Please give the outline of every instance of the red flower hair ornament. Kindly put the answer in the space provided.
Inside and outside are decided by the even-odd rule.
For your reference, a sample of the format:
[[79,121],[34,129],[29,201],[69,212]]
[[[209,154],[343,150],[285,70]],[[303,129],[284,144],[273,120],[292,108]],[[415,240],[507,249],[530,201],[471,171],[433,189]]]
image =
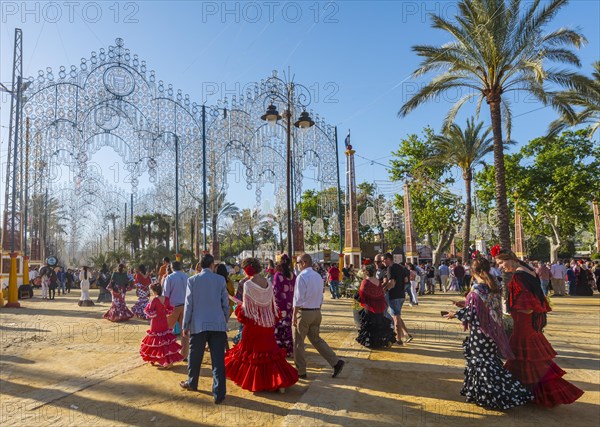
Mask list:
[[499,244],[495,244],[490,250],[490,254],[491,252],[492,257],[495,257],[501,253],[501,248]]

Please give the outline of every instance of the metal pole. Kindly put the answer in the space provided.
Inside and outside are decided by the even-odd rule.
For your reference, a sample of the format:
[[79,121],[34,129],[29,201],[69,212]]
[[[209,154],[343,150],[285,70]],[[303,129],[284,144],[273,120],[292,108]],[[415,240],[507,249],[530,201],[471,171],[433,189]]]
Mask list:
[[203,157],[203,245],[204,251],[207,251],[207,180],[206,165],[206,149],[207,145],[206,136],[206,115],[205,104],[202,107],[202,135]]
[[[127,225],[127,202],[125,202],[124,213],[124,230],[126,229]],[[126,244],[125,243],[125,239],[123,239],[123,250],[125,251]]]
[[287,138],[286,145],[287,154],[286,159],[287,164],[286,167],[286,195],[287,213],[288,255],[290,259],[294,259],[293,246],[293,233],[292,210],[291,202],[292,180],[292,173],[291,136],[291,97],[290,88],[288,85],[287,96],[287,115],[286,134]]
[[48,246],[47,232],[48,224],[48,187],[46,187],[45,194],[45,199],[44,220],[44,224],[43,228],[44,232],[43,240],[44,244],[44,253],[42,259],[45,259],[47,254]]
[[[17,191],[16,182],[17,184],[17,173],[18,151],[19,142],[20,122],[20,112],[22,92],[22,77],[19,75],[17,79],[16,107],[15,131],[13,145],[13,156],[12,160],[13,164],[12,175],[12,191],[13,197],[16,197]],[[15,253],[15,228],[16,206],[15,200],[13,200],[11,211],[11,253]]]
[[134,197],[133,193],[131,193],[130,204],[130,223],[131,225],[134,223],[133,208],[133,201]]
[[175,254],[179,254],[179,191],[179,144],[179,139],[177,135],[175,135],[175,211]]
[[30,127],[30,122],[29,117],[26,120],[26,148],[25,171],[25,176],[24,215],[24,222],[23,245],[23,255],[27,257],[27,239],[28,217],[28,204],[29,190],[28,186],[29,182],[29,149]]
[[342,210],[341,193],[340,174],[339,153],[338,140],[337,129],[337,125],[334,129],[335,141],[336,160],[337,176],[338,198],[338,216],[340,235],[340,247],[339,251],[340,257],[343,252],[344,244],[344,227]]

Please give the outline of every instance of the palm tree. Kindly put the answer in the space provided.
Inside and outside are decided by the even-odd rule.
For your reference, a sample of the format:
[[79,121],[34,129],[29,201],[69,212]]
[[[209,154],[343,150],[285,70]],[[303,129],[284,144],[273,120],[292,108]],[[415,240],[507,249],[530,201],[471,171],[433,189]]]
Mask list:
[[520,0],[461,0],[458,4],[459,12],[455,23],[438,15],[432,15],[433,27],[447,32],[453,37],[452,41],[440,47],[425,45],[414,46],[413,50],[424,59],[412,76],[417,77],[431,71],[441,72],[401,107],[398,116],[404,117],[418,106],[456,88],[462,88],[470,91],[453,105],[445,118],[444,129],[451,124],[460,108],[468,101],[478,97],[477,116],[484,99],[489,106],[494,144],[495,186],[500,242],[503,249],[511,249],[503,154],[504,144],[502,124],[510,140],[511,110],[506,94],[510,91],[521,91],[530,94],[545,105],[550,105],[562,112],[568,113],[569,109],[555,92],[548,91],[544,85],[547,81],[567,88],[576,77],[576,73],[567,70],[544,67],[544,62],[552,61],[580,66],[580,59],[568,47],[581,47],[586,41],[585,37],[573,29],[561,28],[545,35],[542,31],[568,0],[551,0],[542,6],[540,0],[535,0],[530,3]]
[[244,209],[240,211],[239,220],[242,225],[242,229],[250,238],[252,257],[254,257],[255,245],[258,235],[259,230],[266,216],[257,209]]
[[475,124],[474,118],[470,118],[464,131],[456,124],[451,124],[445,131],[443,135],[437,135],[432,138],[435,145],[435,155],[427,162],[442,164],[449,164],[460,168],[462,172],[462,177],[465,183],[466,203],[464,222],[462,230],[462,259],[467,261],[468,255],[472,209],[472,203],[471,192],[474,167],[482,162],[484,157],[494,150],[493,138],[489,137],[491,131],[490,127],[481,134],[483,123]]
[[600,127],[600,61],[593,63],[594,71],[592,75],[592,79],[582,76],[578,76],[574,81],[573,88],[556,95],[566,104],[583,108],[578,112],[572,112],[568,111],[558,119],[551,123],[549,131],[550,136],[554,136],[566,129],[567,127],[582,124],[591,123],[592,127],[588,138],[592,138],[594,134]]
[[219,224],[221,220],[231,217],[237,214],[239,210],[235,205],[235,203],[227,202],[226,199],[226,193],[222,192],[216,193],[216,190],[211,198],[210,209],[209,208],[211,230],[212,254],[216,259],[220,259],[219,246],[218,244],[219,240],[218,230],[219,232]]

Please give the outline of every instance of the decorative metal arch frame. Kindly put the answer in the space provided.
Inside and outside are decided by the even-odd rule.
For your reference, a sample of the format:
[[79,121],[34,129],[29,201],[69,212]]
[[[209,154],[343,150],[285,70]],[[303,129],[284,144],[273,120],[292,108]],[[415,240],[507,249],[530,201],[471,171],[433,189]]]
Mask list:
[[[281,122],[271,128],[260,117],[269,102],[284,107],[295,118],[311,104],[311,92],[302,85],[279,78],[277,73],[248,87],[245,93],[220,101],[214,106],[205,106],[191,101],[190,96],[156,78],[155,72],[147,69],[146,63],[126,48],[122,39],[117,38],[114,45],[81,59],[79,66],[60,67],[57,78],[50,67],[29,80],[30,84],[25,92],[24,115],[29,118],[31,140],[36,160],[27,172],[32,177],[34,194],[61,188],[59,183],[48,180],[51,164],[67,166],[72,174],[73,191],[70,195],[78,204],[93,189],[85,183],[96,176],[91,157],[102,149],[111,148],[125,164],[132,195],[138,195],[140,178],[147,173],[149,181],[160,187],[172,188],[176,198],[168,197],[151,207],[162,213],[173,213],[176,221],[176,248],[179,249],[177,222],[181,211],[189,215],[200,200],[206,202],[206,181],[209,173],[213,182],[227,189],[235,163],[242,164],[247,190],[253,189],[258,204],[265,186],[273,185],[275,194],[281,191],[286,164],[285,137],[288,131],[292,133],[293,200],[300,201],[306,170],[317,169],[316,186],[322,188],[339,187],[339,174],[336,130],[317,115],[314,127],[307,130],[286,129]],[[118,202],[109,197],[105,203],[107,209]],[[137,214],[148,204],[139,202],[136,207]]]

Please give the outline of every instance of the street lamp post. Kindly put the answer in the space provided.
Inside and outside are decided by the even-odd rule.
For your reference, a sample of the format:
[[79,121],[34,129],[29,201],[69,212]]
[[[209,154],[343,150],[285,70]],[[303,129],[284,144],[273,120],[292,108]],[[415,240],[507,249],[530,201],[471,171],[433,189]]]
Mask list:
[[[312,127],[315,123],[306,110],[307,105],[303,104],[299,99],[295,99],[295,90],[298,85],[293,82],[285,82],[273,75],[270,79],[275,83],[267,96],[271,98],[271,102],[266,111],[261,117],[261,119],[275,125],[282,117],[279,113],[274,101],[278,100],[286,106],[283,116],[286,120],[286,196],[287,218],[287,244],[288,254],[293,260],[294,240],[294,216],[292,203],[293,179],[292,148],[292,121],[293,107],[298,103],[303,110],[298,119],[293,125],[297,128],[306,129]],[[281,86],[285,87],[285,93],[282,93],[277,90],[277,83]]]

